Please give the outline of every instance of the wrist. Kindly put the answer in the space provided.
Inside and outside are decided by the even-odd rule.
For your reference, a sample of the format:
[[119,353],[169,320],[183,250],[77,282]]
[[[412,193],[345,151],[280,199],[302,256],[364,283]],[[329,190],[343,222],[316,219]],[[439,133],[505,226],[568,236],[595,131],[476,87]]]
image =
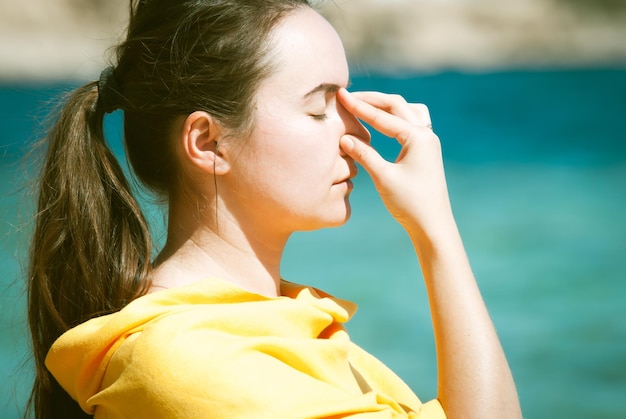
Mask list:
[[435,215],[428,217],[411,217],[401,222],[403,226],[413,241],[423,245],[432,244],[436,244],[443,241],[444,242],[459,234],[455,219],[450,209],[439,210]]

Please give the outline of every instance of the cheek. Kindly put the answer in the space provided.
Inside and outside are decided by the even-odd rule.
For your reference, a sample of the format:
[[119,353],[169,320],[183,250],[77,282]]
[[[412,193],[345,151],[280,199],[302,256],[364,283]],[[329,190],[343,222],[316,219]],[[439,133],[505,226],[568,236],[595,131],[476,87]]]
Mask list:
[[288,167],[293,170],[299,171],[306,168],[311,169],[315,167],[324,166],[332,167],[339,150],[339,135],[333,135],[329,124],[306,117],[301,119],[296,123],[287,124],[281,123],[272,128],[262,131],[257,138],[256,153],[257,158],[266,157],[274,167]]
[[325,179],[336,176],[337,160],[340,156],[339,140],[341,135],[341,118],[331,111],[327,120],[318,122],[294,106],[286,106],[282,103],[271,102],[271,106],[258,107],[254,131],[247,146],[246,157],[250,164],[248,168],[258,180],[268,186],[266,182],[281,182],[287,184],[298,184],[303,188],[326,184]]

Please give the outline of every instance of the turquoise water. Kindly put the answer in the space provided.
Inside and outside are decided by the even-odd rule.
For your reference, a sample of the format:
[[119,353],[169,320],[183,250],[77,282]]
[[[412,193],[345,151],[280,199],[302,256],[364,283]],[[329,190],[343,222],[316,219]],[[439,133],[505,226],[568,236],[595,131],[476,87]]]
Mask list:
[[[526,418],[626,418],[626,109],[626,70],[583,69],[566,71],[530,71],[469,74],[450,72],[410,77],[355,77],[354,89],[376,89],[404,94],[409,100],[427,103],[443,144],[451,196],[470,259],[511,364]],[[349,325],[353,339],[383,360],[408,382],[423,400],[436,396],[434,347],[427,303],[416,260],[406,236],[385,211],[363,170],[355,182],[352,220],[342,228],[296,235],[285,252],[284,275],[290,280],[313,284],[341,297],[358,302],[360,309]],[[29,379],[23,292],[19,276],[27,240],[29,199],[21,189],[29,164],[19,160],[43,113],[41,107],[68,85],[0,86],[0,317],[0,417],[16,418],[26,396]],[[391,141],[375,136],[374,143],[390,159],[398,151]],[[108,132],[119,132],[119,115],[108,119]],[[114,148],[119,151],[119,142],[113,141]]]

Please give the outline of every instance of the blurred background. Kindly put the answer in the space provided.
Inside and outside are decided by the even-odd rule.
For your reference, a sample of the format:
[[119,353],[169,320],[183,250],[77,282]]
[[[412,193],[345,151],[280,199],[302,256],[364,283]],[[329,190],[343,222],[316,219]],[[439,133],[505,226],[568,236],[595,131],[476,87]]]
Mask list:
[[[373,89],[402,94],[410,101],[427,103],[443,145],[448,181],[456,217],[477,277],[511,364],[526,418],[626,418],[626,120],[626,0],[337,0],[325,2],[321,9],[342,36],[351,65],[353,90]],[[36,175],[37,154],[26,154],[45,129],[46,115],[62,93],[98,76],[106,64],[107,49],[123,36],[127,6],[122,0],[32,0],[21,2],[0,1],[0,418],[18,418],[23,410],[32,377],[25,319],[24,269],[33,209],[30,183]],[[418,265],[407,237],[386,212],[363,170],[354,184],[352,220],[342,228],[296,235],[287,249],[283,268],[286,279],[320,287],[342,298],[357,302],[360,308],[349,327],[353,340],[380,358],[406,380],[423,400],[436,396],[435,352],[427,303]],[[123,159],[120,132],[121,116],[115,113],[105,121],[112,148]],[[373,144],[391,161],[399,150],[392,140],[374,135]],[[157,238],[163,238],[162,214],[147,205]]]

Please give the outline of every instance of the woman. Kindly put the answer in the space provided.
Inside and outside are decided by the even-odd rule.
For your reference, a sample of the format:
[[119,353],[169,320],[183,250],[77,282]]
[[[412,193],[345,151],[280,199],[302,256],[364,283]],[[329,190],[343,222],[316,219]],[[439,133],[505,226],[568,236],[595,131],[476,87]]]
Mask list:
[[[339,417],[520,418],[519,406],[509,368],[467,262],[448,199],[438,137],[432,132],[427,108],[382,93],[347,93],[348,71],[342,44],[332,27],[303,0],[147,1],[133,7],[127,40],[118,48],[117,66],[104,71],[100,81],[78,89],[69,98],[49,136],[49,150],[41,181],[38,217],[31,255],[29,313],[38,372],[31,400],[37,417],[103,417],[334,418]],[[357,162],[368,171],[391,214],[407,229],[422,264],[434,321],[439,373],[439,398],[424,404],[394,374],[350,341],[343,327],[355,307],[315,289],[283,281],[279,270],[282,252],[292,232],[342,225],[350,215],[349,197]],[[103,114],[118,109],[124,110],[124,130],[128,157],[140,181],[167,199],[169,212],[167,243],[153,262],[148,227],[119,167],[106,147],[102,129]],[[368,144],[370,136],[358,119],[400,142],[403,148],[397,163],[386,162]]]

